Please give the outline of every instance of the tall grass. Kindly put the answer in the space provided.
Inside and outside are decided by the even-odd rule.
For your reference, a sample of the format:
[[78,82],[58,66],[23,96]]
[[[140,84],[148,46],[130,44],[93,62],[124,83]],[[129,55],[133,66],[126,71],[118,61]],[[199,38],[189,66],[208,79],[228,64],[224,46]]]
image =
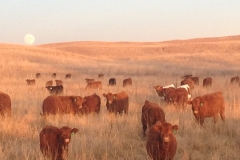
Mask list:
[[[234,68],[207,68],[212,65],[196,67],[190,69],[182,63],[173,62],[174,55],[170,56],[167,61],[156,60],[157,56],[135,59],[108,59],[107,54],[103,54],[99,60],[85,58],[81,60],[81,55],[72,53],[68,53],[51,50],[42,49],[37,46],[34,51],[30,48],[18,49],[5,49],[1,48],[4,52],[6,56],[1,59],[1,66],[0,90],[10,95],[12,102],[13,117],[0,120],[0,159],[6,160],[13,159],[20,159],[39,160],[43,159],[39,146],[39,133],[45,125],[53,125],[59,127],[66,125],[70,127],[75,127],[80,130],[73,136],[69,148],[69,160],[110,160],[114,159],[125,160],[144,160],[149,159],[145,147],[147,138],[143,138],[141,120],[141,109],[145,100],[157,103],[163,108],[166,114],[166,120],[171,123],[179,125],[179,129],[175,134],[178,144],[177,153],[175,157],[176,160],[203,160],[210,159],[214,160],[239,159],[240,145],[240,140],[239,136],[240,130],[239,123],[240,119],[239,90],[239,86],[233,86],[229,84],[231,75],[237,72]],[[190,105],[185,111],[178,110],[173,106],[165,104],[158,96],[153,87],[156,85],[167,85],[171,83],[176,85],[180,85],[180,76],[187,73],[191,73],[200,77],[200,86],[196,86],[193,92],[193,97],[219,91],[223,92],[225,100],[226,112],[226,121],[224,124],[219,117],[218,123],[214,125],[213,118],[206,118],[203,127],[199,126],[192,113]],[[40,115],[42,102],[49,94],[45,87],[46,81],[51,80],[51,73],[57,72],[57,79],[63,80],[64,90],[64,95],[77,95],[86,96],[96,92],[101,98],[101,110],[100,114],[96,114],[81,116],[77,115],[51,116],[44,120]],[[102,94],[110,92],[116,93],[125,90],[129,95],[129,115],[116,116],[108,113],[105,106],[106,101]],[[103,90],[84,91],[86,85],[85,78],[97,78],[97,73],[104,73],[105,77],[100,79],[103,83]],[[208,76],[213,76],[213,86],[208,88],[202,88],[202,79]],[[36,79],[36,86],[27,86],[26,79],[35,77],[36,72],[41,72],[41,78]],[[125,88],[122,87],[122,79],[132,77],[133,81],[133,86]],[[117,86],[113,87],[107,86],[108,79],[114,77],[117,79]],[[65,74],[72,73],[72,79],[64,79]],[[193,66],[195,62],[187,61],[187,65]],[[206,60],[201,62],[205,64]],[[21,57],[23,54],[25,58]]]

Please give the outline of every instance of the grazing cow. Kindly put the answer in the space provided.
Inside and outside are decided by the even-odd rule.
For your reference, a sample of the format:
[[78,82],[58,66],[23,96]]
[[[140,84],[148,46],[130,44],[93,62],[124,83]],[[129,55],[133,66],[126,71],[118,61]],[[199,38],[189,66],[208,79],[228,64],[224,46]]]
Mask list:
[[95,81],[93,82],[89,82],[86,87],[85,89],[87,90],[92,89],[102,89],[102,82],[100,81]]
[[225,120],[225,109],[224,98],[222,92],[219,91],[219,92],[207,94],[202,96],[196,97],[191,101],[188,101],[188,104],[192,105],[192,110],[195,117],[200,124],[203,125],[205,117],[214,117],[214,121],[216,124],[217,117],[219,113],[223,121]]
[[183,107],[184,109],[187,103],[188,99],[188,96],[189,98],[187,90],[184,88],[179,88],[173,89],[169,88],[168,90],[167,88],[166,101],[167,103],[176,105],[180,106],[179,105]]
[[11,117],[11,99],[9,95],[5,93],[1,92],[0,93],[0,113],[2,117],[8,116]]
[[194,88],[194,81],[190,78],[186,78],[188,79],[185,79],[181,81],[181,85],[183,85],[187,84],[190,88],[190,90],[193,90]]
[[109,86],[115,86],[116,84],[116,79],[114,78],[110,78],[109,81]]
[[178,125],[174,125],[170,124],[171,123],[157,121],[156,124],[151,127],[149,131],[146,147],[147,152],[151,159],[156,160],[173,160],[176,153],[177,147],[177,141],[173,133],[174,130],[178,130]]
[[61,96],[51,95],[47,97],[46,97],[43,102],[42,107],[43,112],[42,115],[46,115],[53,114],[51,115],[62,114],[77,114],[80,108],[82,108],[82,104],[85,100],[80,96]]
[[165,86],[164,87],[160,86],[156,86],[153,88],[155,88],[157,93],[159,96],[160,97],[161,97],[166,100],[166,97],[168,89],[174,89],[175,87],[172,83],[171,85]]
[[240,84],[240,80],[239,76],[234,76],[236,77],[232,77],[230,81],[231,84]]
[[56,78],[56,73],[52,73],[52,78]]
[[94,82],[95,80],[96,79],[91,79],[87,78],[85,79],[88,85],[90,82]]
[[35,79],[26,79],[27,83],[27,85],[35,85]]
[[123,87],[130,86],[132,86],[132,79],[130,78],[126,78],[128,79],[124,79],[123,82]]
[[45,87],[48,87],[51,86],[49,87],[53,86],[53,82],[54,81],[50,80],[48,82],[47,80]]
[[156,121],[159,121],[164,122],[165,120],[165,114],[162,108],[159,107],[156,103],[152,103],[146,100],[144,106],[142,108],[142,116],[141,118],[143,130],[143,135],[145,138],[146,134],[147,127],[150,127],[156,123]]
[[191,77],[189,78],[193,80],[195,85],[199,85],[199,77]]
[[114,94],[113,93],[103,94],[103,95],[106,99],[107,100],[106,103],[107,110],[111,113],[114,112],[115,114],[119,113],[120,115],[124,112],[126,114],[128,114],[129,100],[128,94],[124,91],[121,91],[121,92]]
[[46,125],[41,131],[39,135],[40,141],[40,149],[43,155],[53,160],[66,160],[68,155],[68,146],[71,140],[71,136],[78,132],[78,129],[76,128],[71,128],[67,126],[63,126],[62,128],[58,128],[54,126],[50,126]]
[[62,85],[58,85],[60,86],[48,86],[46,87],[50,94],[62,94],[63,93],[63,89],[64,89]]
[[203,87],[213,86],[212,85],[212,78],[210,77],[206,77],[208,78],[203,79]]
[[81,108],[79,109],[79,113],[81,114],[85,114],[94,113],[94,112],[98,114],[99,114],[100,111],[101,101],[100,97],[96,94],[94,93],[93,95],[87,96],[84,97],[84,101]]
[[56,86],[62,86],[63,84],[62,80],[55,80],[56,84]]
[[103,78],[104,76],[104,74],[98,74],[98,78]]
[[71,74],[66,74],[65,78],[71,78]]
[[41,74],[40,73],[36,73],[36,78],[40,78],[41,76]]

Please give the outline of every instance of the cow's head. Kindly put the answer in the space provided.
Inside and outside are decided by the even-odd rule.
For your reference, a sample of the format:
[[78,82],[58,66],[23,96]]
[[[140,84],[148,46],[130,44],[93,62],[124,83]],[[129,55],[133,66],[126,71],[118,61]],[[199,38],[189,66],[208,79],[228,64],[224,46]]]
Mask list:
[[199,112],[200,108],[204,106],[204,102],[201,101],[199,97],[194,98],[192,101],[188,101],[187,104],[192,105],[192,108],[193,114],[197,115],[195,114],[199,114]]
[[106,94],[103,94],[103,95],[106,99],[108,104],[112,104],[114,100],[115,100],[117,95],[115,94],[110,93]]
[[81,109],[82,107],[83,102],[84,102],[87,100],[85,99],[80,96],[71,96],[70,98],[72,102],[76,108]]
[[171,140],[172,136],[172,132],[175,130],[178,130],[178,125],[174,125],[170,124],[171,123],[157,121],[156,124],[156,125],[160,126],[160,139],[166,144],[168,144]]
[[161,97],[163,97],[164,96],[162,90],[163,92],[163,87],[161,86],[157,86],[153,87],[156,89],[157,94]]

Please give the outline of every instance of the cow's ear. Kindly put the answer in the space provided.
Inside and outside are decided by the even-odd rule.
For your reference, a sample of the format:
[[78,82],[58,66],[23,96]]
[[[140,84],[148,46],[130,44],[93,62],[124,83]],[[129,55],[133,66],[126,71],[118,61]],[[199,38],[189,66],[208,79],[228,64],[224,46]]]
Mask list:
[[174,125],[173,127],[172,125],[172,130],[178,130],[178,125]]
[[78,129],[77,128],[73,128],[71,131],[71,135],[73,135],[78,132]]
[[201,108],[204,104],[203,102],[200,102],[200,103]]
[[103,95],[105,98],[107,96],[104,92]]
[[154,86],[155,89],[158,89],[160,87],[158,86]]
[[187,101],[187,104],[191,105],[192,103],[192,101]]

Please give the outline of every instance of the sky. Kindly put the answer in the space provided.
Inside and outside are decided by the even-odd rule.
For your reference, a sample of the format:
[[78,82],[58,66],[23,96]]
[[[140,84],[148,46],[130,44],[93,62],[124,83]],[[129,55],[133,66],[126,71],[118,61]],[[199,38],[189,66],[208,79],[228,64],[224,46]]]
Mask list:
[[0,0],[0,43],[7,43],[24,45],[24,35],[29,34],[34,35],[35,39],[34,45],[63,42],[84,41],[104,41],[117,42],[121,41],[136,42],[156,42],[180,39],[187,39],[209,37],[218,37],[236,35],[240,35],[240,0]]

